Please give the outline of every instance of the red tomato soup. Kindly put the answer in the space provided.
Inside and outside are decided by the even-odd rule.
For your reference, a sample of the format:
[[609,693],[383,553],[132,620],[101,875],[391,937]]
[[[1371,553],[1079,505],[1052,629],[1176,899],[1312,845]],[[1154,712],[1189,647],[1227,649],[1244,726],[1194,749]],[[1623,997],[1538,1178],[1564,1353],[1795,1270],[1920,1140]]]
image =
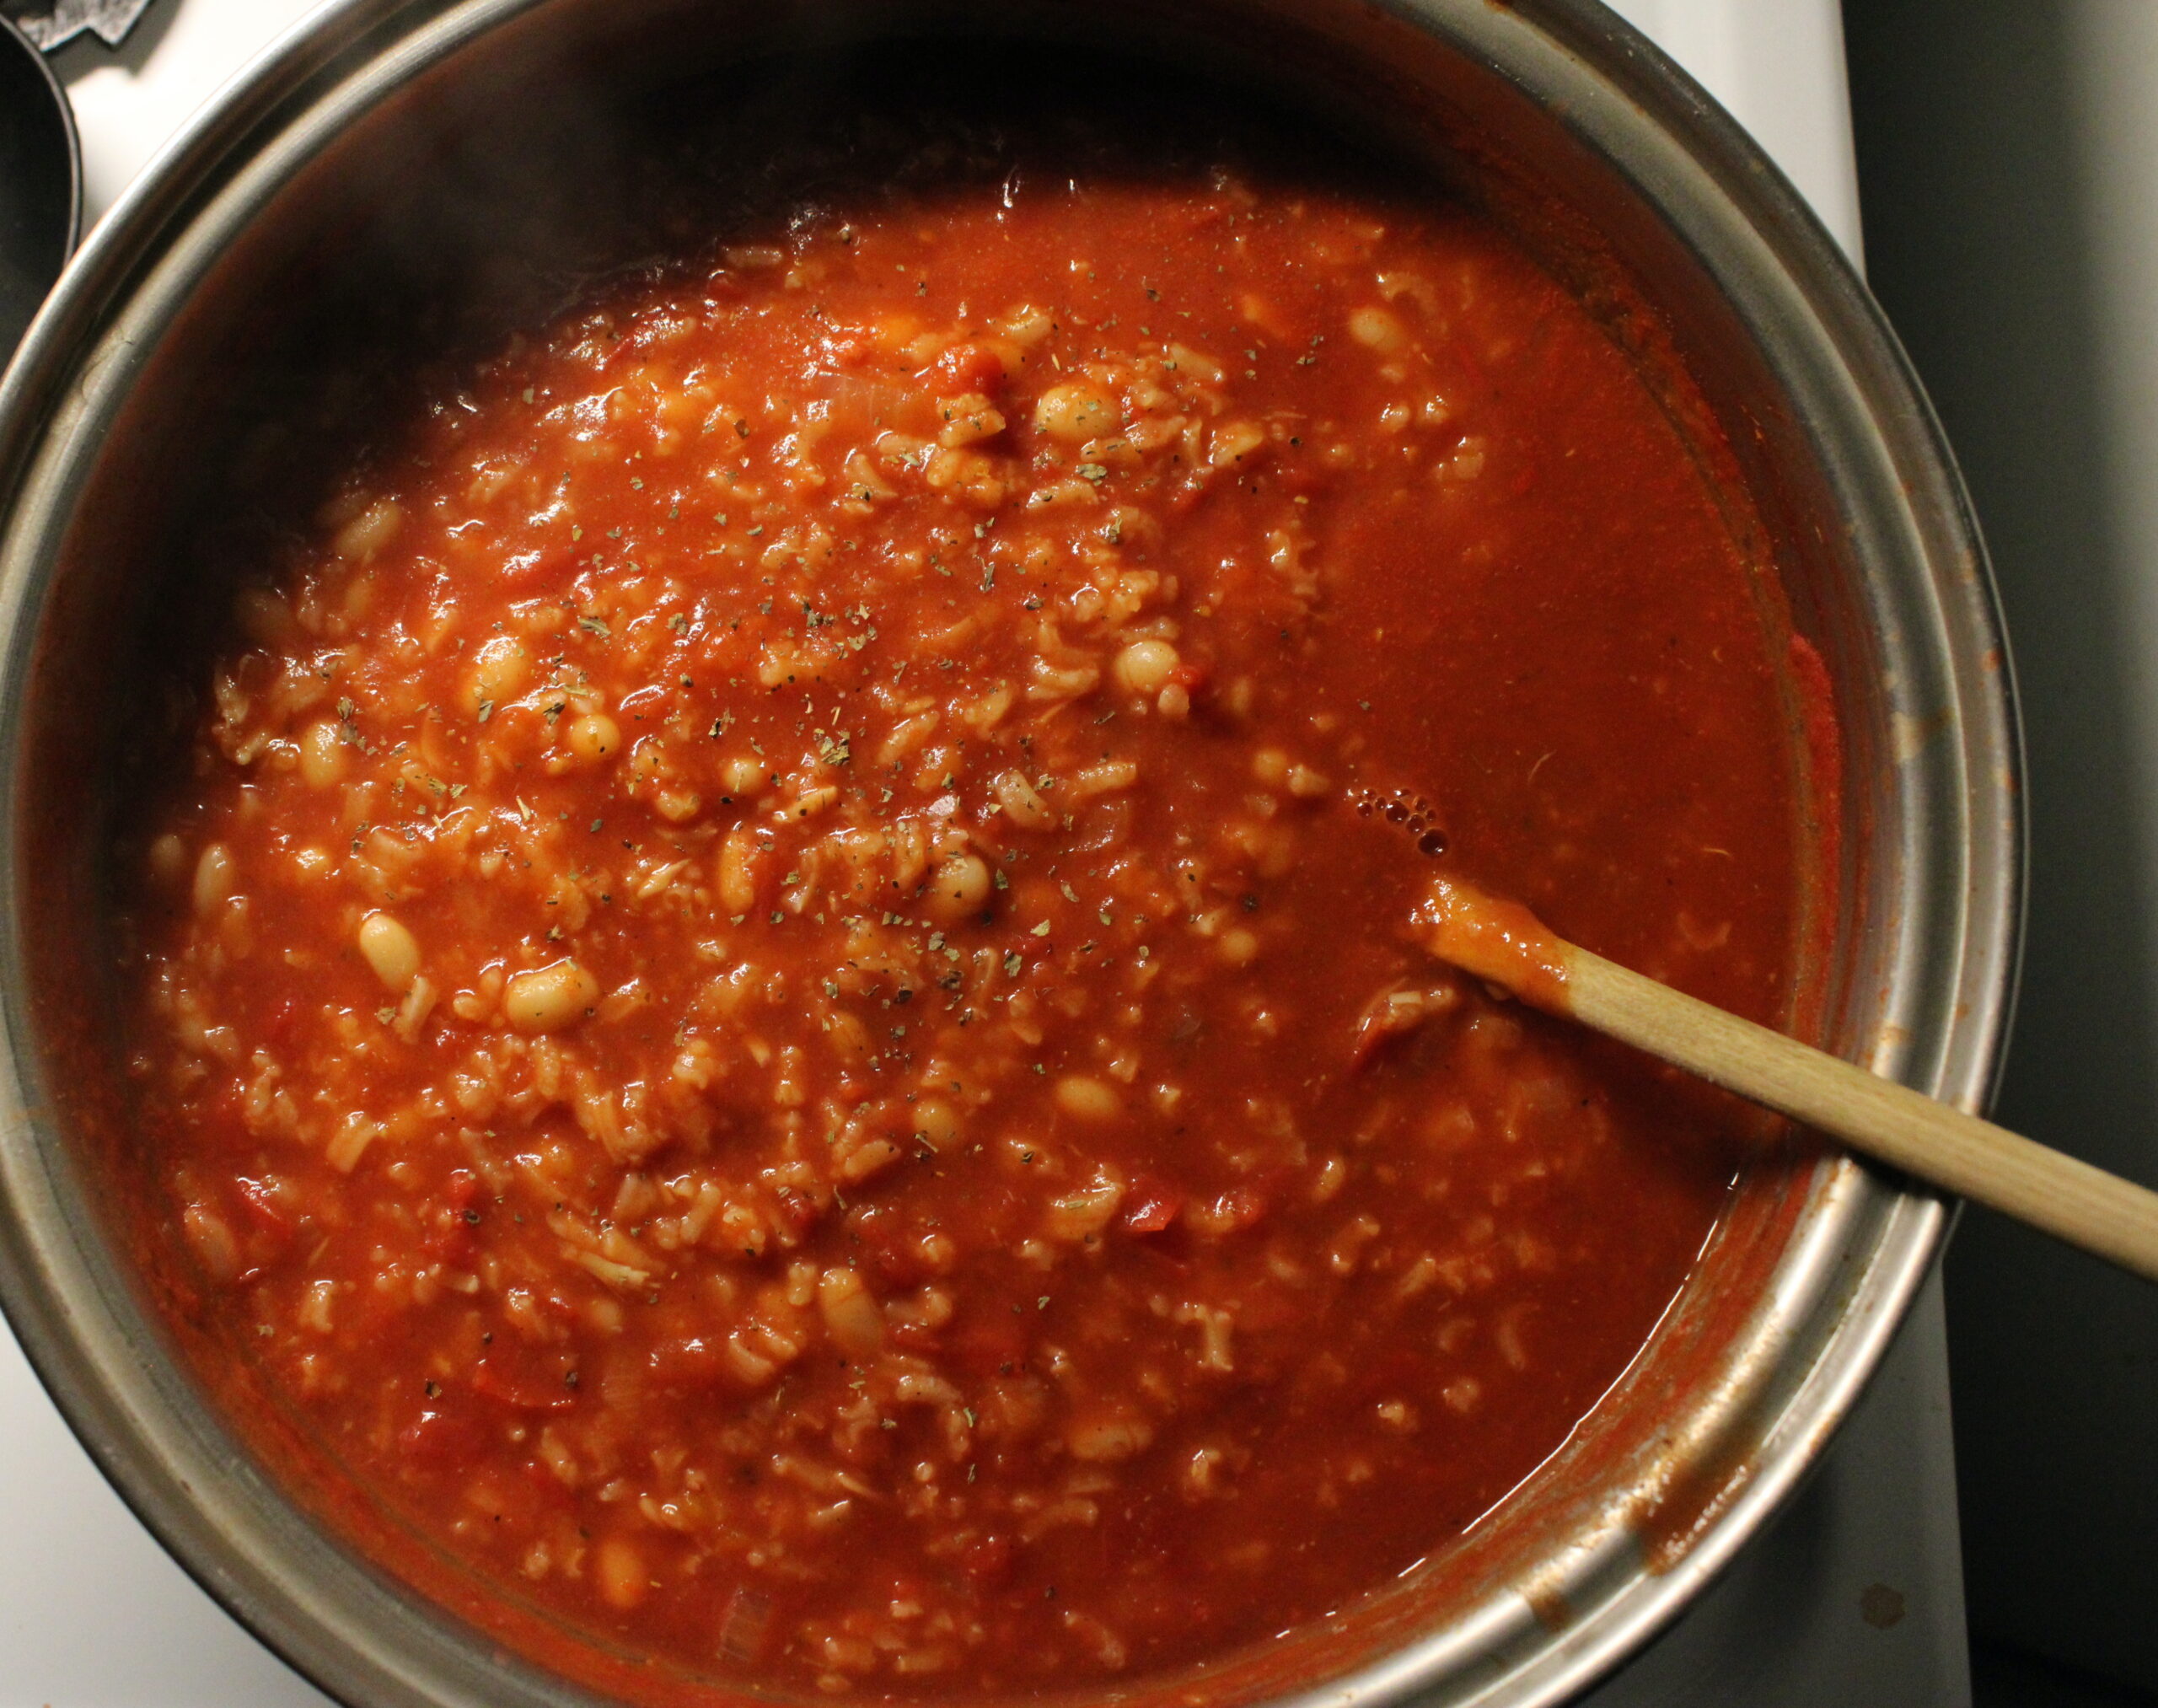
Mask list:
[[1582,309],[1480,215],[1251,172],[1161,170],[867,190],[737,230],[702,259],[595,285],[573,309],[462,366],[355,452],[311,524],[257,562],[193,730],[192,760],[129,833],[142,874],[126,905],[132,1073],[173,1241],[230,1345],[375,1499],[522,1603],[707,1674],[789,1689],[966,1695],[1122,1681],[1222,1653],[1335,1610],[1441,1549],[1558,1448],[1650,1335],[1717,1217],[1738,1158],[1727,1108],[1429,961],[1408,934],[1416,900],[1442,871],[1531,903],[1566,935],[1756,1018],[1785,1012],[1800,884],[1796,764],[1767,607],[1708,481],[1631,363]]

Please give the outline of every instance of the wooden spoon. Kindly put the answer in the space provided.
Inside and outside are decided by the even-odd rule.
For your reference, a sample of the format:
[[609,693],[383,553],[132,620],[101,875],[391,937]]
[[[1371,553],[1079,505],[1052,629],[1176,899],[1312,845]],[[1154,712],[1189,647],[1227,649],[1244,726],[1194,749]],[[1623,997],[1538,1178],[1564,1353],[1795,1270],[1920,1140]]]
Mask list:
[[2158,1194],[1688,996],[1554,936],[1528,910],[1454,880],[1439,878],[1414,918],[1417,937],[1433,954],[1553,1015],[1571,1018],[1841,1140],[1854,1149],[2033,1226],[2142,1276],[2158,1281]]

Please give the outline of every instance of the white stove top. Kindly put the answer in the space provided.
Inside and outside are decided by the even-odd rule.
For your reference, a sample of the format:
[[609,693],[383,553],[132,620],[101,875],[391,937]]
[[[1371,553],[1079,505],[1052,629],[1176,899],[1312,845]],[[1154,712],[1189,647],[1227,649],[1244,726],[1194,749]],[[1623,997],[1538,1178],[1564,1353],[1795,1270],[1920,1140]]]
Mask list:
[[[1809,1486],[1668,1635],[1583,1705],[1587,1708],[1967,1708],[1970,1701],[1940,1286],[1929,1284],[1865,1401]],[[0,1708],[328,1708],[328,1700],[254,1641],[174,1565],[106,1485],[46,1399],[3,1324],[0,1328]],[[1618,0],[1618,8],[1665,47],[1751,128],[1854,256],[1859,253],[1858,204],[1837,0]],[[73,98],[84,143],[86,221],[96,218],[201,99],[309,9],[309,0],[158,0],[117,54],[82,37],[55,62]]]

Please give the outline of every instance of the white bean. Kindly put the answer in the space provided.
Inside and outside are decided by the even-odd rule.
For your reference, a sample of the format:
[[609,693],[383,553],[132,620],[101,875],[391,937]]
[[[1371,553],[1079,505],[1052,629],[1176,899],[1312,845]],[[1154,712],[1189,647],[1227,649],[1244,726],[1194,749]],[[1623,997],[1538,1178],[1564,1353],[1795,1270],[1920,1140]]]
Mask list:
[[312,787],[326,789],[343,779],[348,761],[341,728],[333,720],[321,719],[309,727],[301,738],[299,768],[303,780]]
[[595,1554],[595,1578],[603,1599],[615,1609],[625,1611],[638,1606],[648,1591],[650,1579],[642,1556],[634,1543],[623,1536],[611,1536],[600,1544]]
[[817,1301],[828,1332],[837,1348],[851,1358],[860,1359],[876,1351],[883,1339],[883,1316],[857,1271],[849,1265],[824,1270],[819,1281]]
[[941,924],[955,924],[979,915],[987,904],[991,893],[992,877],[985,861],[971,852],[959,852],[947,857],[937,866],[924,899],[925,911]]
[[596,978],[567,957],[547,966],[517,975],[509,980],[503,995],[503,1012],[510,1025],[528,1034],[556,1031],[579,1020],[596,1005],[600,993]]
[[331,545],[337,556],[350,561],[362,561],[373,556],[389,543],[399,529],[404,516],[401,508],[393,499],[384,498],[375,501],[339,529]]
[[1117,686],[1127,693],[1151,697],[1168,685],[1182,661],[1175,646],[1160,640],[1141,640],[1127,645],[1117,655],[1112,665],[1112,677]]
[[1098,1121],[1114,1118],[1121,1111],[1121,1101],[1115,1091],[1104,1082],[1087,1076],[1067,1075],[1057,1081],[1054,1097],[1060,1111],[1082,1120]]
[[384,985],[400,995],[409,988],[421,969],[421,952],[416,938],[408,928],[389,913],[378,911],[368,914],[358,927],[357,939],[361,952]]
[[911,1108],[913,1131],[931,1150],[941,1152],[951,1148],[959,1136],[959,1120],[954,1107],[942,1097],[931,1095],[921,1097]]
[[234,893],[237,867],[228,848],[221,842],[212,842],[202,850],[196,862],[192,890],[193,907],[197,916],[206,917]]
[[615,720],[604,713],[594,712],[580,717],[572,721],[565,733],[565,744],[572,755],[584,764],[593,764],[607,758],[619,749],[622,737]]
[[186,875],[187,862],[185,845],[180,835],[166,831],[154,839],[148,850],[147,861],[152,878],[155,883],[169,890],[176,889]]
[[1388,309],[1366,306],[1352,312],[1348,321],[1351,336],[1358,342],[1386,355],[1398,353],[1407,347],[1409,336],[1399,319]]
[[475,653],[465,686],[465,708],[476,716],[482,706],[494,707],[516,696],[529,680],[532,662],[530,653],[522,641],[510,636],[498,636],[486,642]]
[[1049,388],[1038,399],[1033,415],[1034,427],[1049,437],[1071,444],[1081,443],[1113,431],[1119,425],[1119,412],[1114,401],[1097,387],[1082,382],[1071,382]]
[[990,789],[1005,814],[1020,829],[1039,830],[1054,828],[1060,819],[1021,772],[1008,770],[994,780]]

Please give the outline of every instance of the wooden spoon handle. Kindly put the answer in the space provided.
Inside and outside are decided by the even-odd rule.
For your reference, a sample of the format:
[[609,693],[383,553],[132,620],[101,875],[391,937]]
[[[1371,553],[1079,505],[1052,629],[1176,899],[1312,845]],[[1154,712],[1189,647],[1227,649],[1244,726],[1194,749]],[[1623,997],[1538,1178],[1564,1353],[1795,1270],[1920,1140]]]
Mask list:
[[1571,1013],[1581,1022],[1826,1133],[1876,1158],[2028,1223],[2151,1280],[2158,1280],[2158,1194],[1696,999],[1584,950],[1573,949],[1567,969]]
[[2158,1281],[2158,1194],[1740,1018],[1552,936],[1526,910],[1492,900],[1466,886],[1441,880],[1418,922],[1433,952],[1547,1011],[1569,1017],[1844,1141],[1853,1148],[2036,1227],[2145,1277]]

